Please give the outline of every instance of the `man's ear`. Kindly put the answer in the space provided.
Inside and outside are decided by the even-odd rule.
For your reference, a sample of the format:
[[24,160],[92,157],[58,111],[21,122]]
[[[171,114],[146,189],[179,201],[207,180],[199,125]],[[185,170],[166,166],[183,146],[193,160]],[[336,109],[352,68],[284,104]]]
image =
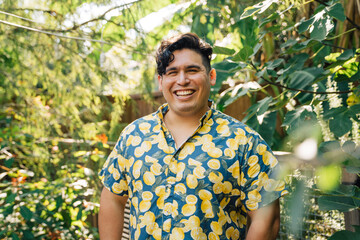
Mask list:
[[159,91],[162,91],[162,76],[158,75],[158,79]]
[[210,71],[210,83],[213,87],[216,83],[216,71],[213,67]]

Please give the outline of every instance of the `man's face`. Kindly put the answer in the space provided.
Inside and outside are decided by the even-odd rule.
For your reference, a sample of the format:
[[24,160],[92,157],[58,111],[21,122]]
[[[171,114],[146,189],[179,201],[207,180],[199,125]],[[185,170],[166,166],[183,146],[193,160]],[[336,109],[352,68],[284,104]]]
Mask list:
[[202,116],[208,109],[208,100],[210,93],[210,86],[215,84],[216,80],[216,73],[213,68],[209,73],[203,63],[201,55],[193,50],[189,49],[182,49],[173,51],[174,59],[166,69],[165,74],[161,76],[158,76],[159,88],[163,93],[164,97],[168,103],[171,112],[180,116]]

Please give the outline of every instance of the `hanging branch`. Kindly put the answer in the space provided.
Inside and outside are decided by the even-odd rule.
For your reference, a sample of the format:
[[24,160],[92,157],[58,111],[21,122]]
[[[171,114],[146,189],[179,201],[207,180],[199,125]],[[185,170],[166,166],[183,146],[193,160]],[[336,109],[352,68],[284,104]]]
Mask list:
[[76,40],[85,41],[97,42],[106,44],[111,45],[113,45],[113,43],[101,40],[91,39],[88,38],[74,37],[64,35],[50,32],[34,28],[28,27],[13,23],[1,20],[0,19],[0,23],[19,28],[21,28],[39,33],[55,36],[60,38],[64,38]]
[[[313,91],[309,90],[293,88],[283,85],[278,83],[272,82],[269,80],[261,76],[260,78],[269,84],[277,86],[281,88],[293,91],[296,91],[304,93],[317,94],[347,94],[353,92],[353,90],[343,91],[324,92]],[[258,68],[251,62],[250,61],[251,66],[255,69],[256,72],[259,72]]]

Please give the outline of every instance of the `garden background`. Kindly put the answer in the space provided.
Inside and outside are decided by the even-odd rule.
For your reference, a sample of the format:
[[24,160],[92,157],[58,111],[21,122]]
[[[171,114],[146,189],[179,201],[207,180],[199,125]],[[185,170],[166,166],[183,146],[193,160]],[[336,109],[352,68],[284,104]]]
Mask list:
[[219,109],[235,116],[259,132],[279,156],[292,191],[282,202],[282,217],[281,239],[360,239],[360,193],[359,184],[360,162],[360,70],[360,0],[327,1],[323,0],[267,0],[263,1],[209,0],[160,0],[155,2],[151,0],[36,0],[0,0],[0,239],[98,239],[96,216],[101,188],[97,173],[121,131],[133,118],[157,107],[161,101],[157,92],[154,52],[162,38],[181,32],[194,32],[214,46],[213,66],[218,72],[217,84],[212,88],[211,96]]

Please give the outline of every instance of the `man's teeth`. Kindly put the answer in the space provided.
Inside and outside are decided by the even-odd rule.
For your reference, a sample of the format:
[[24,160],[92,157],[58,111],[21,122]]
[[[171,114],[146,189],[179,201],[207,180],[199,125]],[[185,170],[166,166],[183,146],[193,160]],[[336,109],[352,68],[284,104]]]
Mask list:
[[181,91],[178,91],[175,93],[179,96],[183,96],[192,94],[194,92],[191,90],[185,90]]

